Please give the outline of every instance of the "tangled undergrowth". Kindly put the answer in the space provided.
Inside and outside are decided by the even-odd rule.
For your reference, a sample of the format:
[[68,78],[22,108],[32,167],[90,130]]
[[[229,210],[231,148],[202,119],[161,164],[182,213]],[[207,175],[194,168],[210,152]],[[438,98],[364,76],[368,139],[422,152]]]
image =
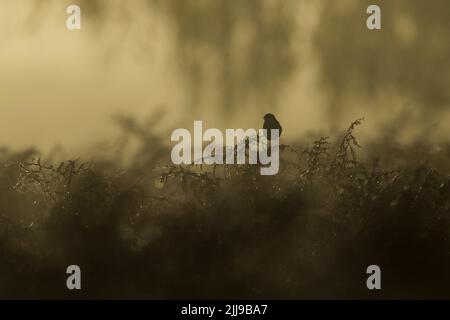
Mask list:
[[[450,177],[428,165],[383,168],[378,158],[368,165],[358,159],[359,143],[354,132],[363,120],[358,118],[334,143],[329,137],[321,137],[305,150],[282,144],[279,175],[261,176],[257,165],[165,166],[158,164],[156,153],[162,154],[166,151],[157,139],[138,130],[133,130],[147,139],[146,149],[139,151],[135,161],[123,166],[112,159],[89,163],[73,160],[52,164],[35,157],[36,151],[12,153],[5,149],[1,154],[0,196],[0,297],[5,298],[264,298],[349,298],[449,297],[450,237],[449,223],[450,205]],[[83,277],[83,290],[75,293],[65,288],[66,267],[71,264],[80,265]],[[382,269],[383,290],[374,293],[366,289],[366,266],[377,263]],[[153,147],[147,144],[153,138]]]

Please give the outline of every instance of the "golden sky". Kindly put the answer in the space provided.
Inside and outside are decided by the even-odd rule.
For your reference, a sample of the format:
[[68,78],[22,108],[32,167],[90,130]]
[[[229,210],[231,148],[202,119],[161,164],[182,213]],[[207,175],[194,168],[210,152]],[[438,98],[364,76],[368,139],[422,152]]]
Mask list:
[[[361,133],[368,139],[375,138],[394,123],[401,127],[395,138],[402,142],[410,142],[416,139],[448,139],[450,121],[448,90],[450,82],[448,2],[439,0],[425,10],[423,1],[381,1],[383,27],[381,31],[368,31],[365,25],[367,1],[349,0],[335,2],[311,0],[285,1],[252,1],[104,0],[67,1],[57,0],[1,0],[0,8],[0,144],[20,148],[34,145],[46,151],[57,143],[75,153],[100,140],[113,141],[118,130],[110,118],[112,114],[125,113],[144,119],[160,108],[167,112],[157,129],[169,144],[169,131],[181,126],[190,127],[194,120],[204,120],[206,126],[219,128],[260,127],[265,112],[273,112],[283,124],[283,139],[296,139],[310,131],[325,131],[346,126],[352,120],[363,116],[367,118]],[[65,28],[67,16],[66,7],[71,3],[79,4],[82,11],[82,30],[71,30]]]

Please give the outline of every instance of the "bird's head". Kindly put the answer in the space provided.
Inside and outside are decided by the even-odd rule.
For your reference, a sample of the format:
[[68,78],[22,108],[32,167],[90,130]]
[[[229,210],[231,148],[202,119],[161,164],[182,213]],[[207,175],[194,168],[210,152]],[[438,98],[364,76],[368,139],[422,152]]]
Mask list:
[[271,120],[275,119],[275,117],[272,113],[268,113],[264,115],[264,120]]

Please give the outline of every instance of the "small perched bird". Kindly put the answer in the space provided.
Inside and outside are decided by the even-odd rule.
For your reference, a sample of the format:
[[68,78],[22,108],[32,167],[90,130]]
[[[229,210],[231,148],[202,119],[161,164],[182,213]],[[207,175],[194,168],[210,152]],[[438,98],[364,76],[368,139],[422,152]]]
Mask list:
[[266,136],[268,140],[271,140],[271,129],[278,129],[279,131],[279,136],[281,136],[282,130],[282,128],[280,124],[273,114],[272,113],[268,113],[264,116],[264,120],[263,129],[267,129],[267,133]]
[[264,115],[264,120],[263,129],[267,130],[266,134],[265,134],[268,141],[267,151],[267,155],[270,156],[271,154],[272,144],[271,129],[277,129],[279,130],[278,135],[279,138],[281,136],[282,128],[280,124],[273,114],[272,113],[268,113]]

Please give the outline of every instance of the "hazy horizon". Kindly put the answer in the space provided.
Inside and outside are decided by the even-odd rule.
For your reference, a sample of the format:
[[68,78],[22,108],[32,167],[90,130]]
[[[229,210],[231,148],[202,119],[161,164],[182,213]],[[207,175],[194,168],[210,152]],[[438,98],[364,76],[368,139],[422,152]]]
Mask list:
[[[162,109],[166,114],[159,123],[158,131],[169,144],[169,132],[178,127],[191,127],[194,120],[202,120],[210,127],[248,128],[261,126],[263,113],[274,112],[283,124],[285,141],[297,140],[309,132],[325,132],[346,127],[351,120],[364,116],[366,121],[360,133],[366,141],[384,136],[387,128],[396,127],[394,139],[404,143],[422,140],[448,142],[450,113],[448,62],[450,50],[448,42],[449,28],[443,29],[449,5],[444,1],[436,1],[428,9],[439,16],[433,18],[423,13],[421,1],[383,1],[383,30],[372,32],[364,27],[368,1],[349,0],[331,4],[324,1],[203,1],[187,2],[182,7],[175,1],[136,1],[126,4],[122,1],[21,1],[5,0],[0,3],[0,36],[3,42],[0,54],[0,144],[17,149],[33,146],[46,151],[59,144],[73,154],[86,152],[87,147],[100,141],[114,142],[117,137],[117,129],[112,120],[113,114],[128,114],[141,120]],[[74,2],[82,7],[82,30],[66,30],[66,6]]]

